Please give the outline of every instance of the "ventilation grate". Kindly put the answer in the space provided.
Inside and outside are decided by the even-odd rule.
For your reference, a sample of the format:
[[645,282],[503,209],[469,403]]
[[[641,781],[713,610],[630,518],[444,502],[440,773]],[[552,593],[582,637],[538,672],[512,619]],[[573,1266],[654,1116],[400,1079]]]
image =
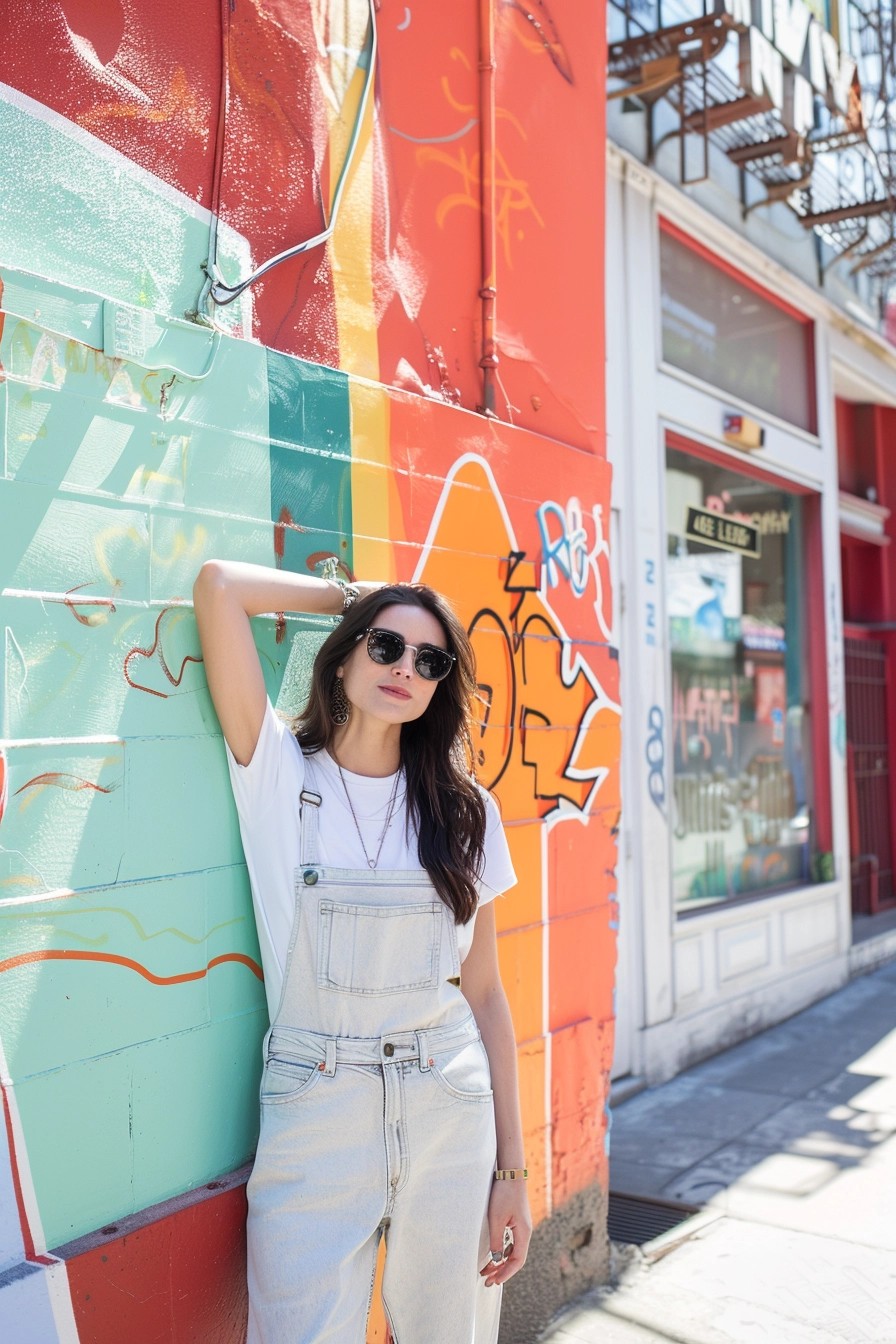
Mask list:
[[608,1211],[608,1232],[610,1240],[623,1243],[641,1246],[684,1222],[700,1210],[694,1206],[641,1196],[610,1192]]

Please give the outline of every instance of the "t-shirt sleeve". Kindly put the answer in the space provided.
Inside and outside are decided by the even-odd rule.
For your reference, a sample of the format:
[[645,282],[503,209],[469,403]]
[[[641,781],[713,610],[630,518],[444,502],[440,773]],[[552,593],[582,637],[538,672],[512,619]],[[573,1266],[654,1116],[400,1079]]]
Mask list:
[[279,717],[268,698],[260,734],[251,761],[245,766],[238,763],[229,748],[225,745],[232,789],[241,823],[250,827],[253,821],[268,812],[279,789],[284,784],[298,791],[304,783],[304,759],[286,723]]
[[486,829],[483,872],[478,884],[481,904],[486,904],[515,885],[517,881],[499,809],[495,800],[486,790],[482,790],[486,805]]

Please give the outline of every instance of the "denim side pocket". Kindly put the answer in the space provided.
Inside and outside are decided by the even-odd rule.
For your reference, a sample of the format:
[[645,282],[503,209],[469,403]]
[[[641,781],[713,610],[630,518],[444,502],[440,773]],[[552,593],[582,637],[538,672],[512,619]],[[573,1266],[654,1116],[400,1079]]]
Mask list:
[[479,1103],[491,1101],[493,1096],[488,1058],[481,1040],[472,1040],[453,1053],[435,1056],[430,1072],[441,1089],[454,1099]]
[[293,1101],[305,1096],[311,1091],[324,1073],[318,1065],[307,1061],[297,1061],[291,1062],[273,1058],[268,1060],[263,1070],[260,1093],[261,1104],[275,1104]]

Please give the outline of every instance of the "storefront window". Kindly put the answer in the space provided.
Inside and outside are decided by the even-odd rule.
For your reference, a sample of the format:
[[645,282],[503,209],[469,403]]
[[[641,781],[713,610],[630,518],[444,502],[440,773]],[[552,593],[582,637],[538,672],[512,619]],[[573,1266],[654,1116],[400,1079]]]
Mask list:
[[716,266],[664,227],[660,234],[662,333],[663,360],[753,405],[806,430],[814,431],[813,367],[811,346],[812,326],[722,267]]
[[803,502],[800,496],[683,452],[668,449],[666,471],[667,521],[666,604],[671,655],[674,803],[672,847],[674,894],[679,911],[810,881],[813,870],[812,773],[810,766],[803,557]]

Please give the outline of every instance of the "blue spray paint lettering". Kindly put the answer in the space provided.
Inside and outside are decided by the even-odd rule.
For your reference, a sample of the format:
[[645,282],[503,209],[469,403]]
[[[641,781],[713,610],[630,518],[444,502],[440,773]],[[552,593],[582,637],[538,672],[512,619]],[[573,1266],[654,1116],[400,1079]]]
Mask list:
[[576,596],[582,596],[586,592],[592,561],[589,551],[587,533],[583,523],[582,507],[578,499],[571,499],[565,508],[553,501],[546,501],[538,509],[537,517],[541,538],[542,553],[549,587],[557,587],[561,576],[570,583]]
[[648,791],[653,802],[663,815],[666,801],[664,715],[662,708],[658,705],[652,705],[649,711],[647,720],[648,732],[645,748],[645,756],[648,767]]

